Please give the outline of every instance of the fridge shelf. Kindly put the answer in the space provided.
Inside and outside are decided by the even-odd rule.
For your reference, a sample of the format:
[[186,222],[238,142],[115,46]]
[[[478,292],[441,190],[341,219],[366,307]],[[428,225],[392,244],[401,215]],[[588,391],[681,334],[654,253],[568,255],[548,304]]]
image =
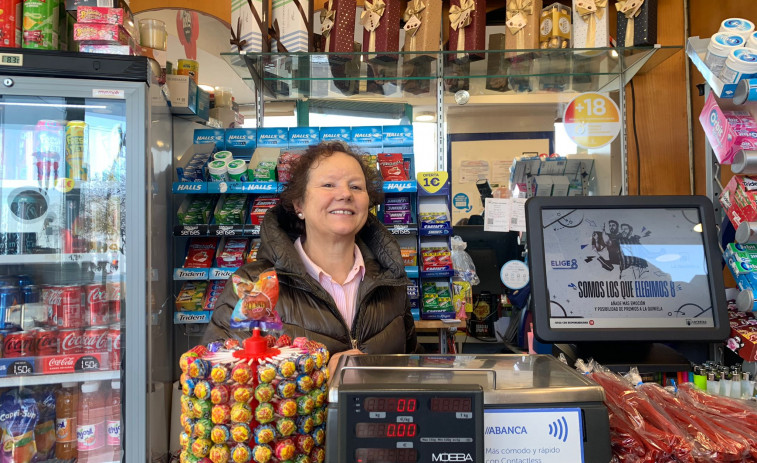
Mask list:
[[0,388],[5,387],[34,386],[39,385],[56,384],[66,382],[73,382],[96,381],[121,379],[121,370],[110,370],[108,371],[99,371],[59,374],[50,374],[30,376],[13,376],[0,378]]
[[94,262],[101,262],[113,260],[125,263],[125,256],[120,253],[74,253],[70,254],[27,254],[5,255],[0,255],[0,265],[7,264],[50,264],[71,263]]
[[174,227],[174,236],[195,237],[259,237],[260,233],[260,225],[254,225],[250,224],[242,225],[229,225],[200,224],[196,225],[178,225]]

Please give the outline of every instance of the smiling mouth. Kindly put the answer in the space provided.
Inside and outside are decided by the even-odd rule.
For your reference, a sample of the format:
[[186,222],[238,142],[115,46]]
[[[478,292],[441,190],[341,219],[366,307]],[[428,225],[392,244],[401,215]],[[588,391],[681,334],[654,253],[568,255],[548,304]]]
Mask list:
[[335,211],[330,211],[330,214],[341,215],[354,215],[354,212],[346,210],[333,210]]

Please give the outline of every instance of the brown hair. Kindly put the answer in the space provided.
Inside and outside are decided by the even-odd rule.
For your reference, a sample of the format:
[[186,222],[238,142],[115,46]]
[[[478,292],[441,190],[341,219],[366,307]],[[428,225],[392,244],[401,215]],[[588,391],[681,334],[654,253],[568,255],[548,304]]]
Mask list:
[[309,147],[297,160],[291,168],[290,180],[280,194],[281,206],[288,217],[286,222],[295,225],[299,233],[304,233],[304,222],[296,217],[294,202],[304,200],[310,171],[319,160],[329,157],[338,152],[346,154],[358,161],[366,181],[366,188],[369,199],[369,207],[373,207],[383,202],[384,198],[381,179],[377,170],[368,164],[367,159],[347,144],[340,141],[328,141]]

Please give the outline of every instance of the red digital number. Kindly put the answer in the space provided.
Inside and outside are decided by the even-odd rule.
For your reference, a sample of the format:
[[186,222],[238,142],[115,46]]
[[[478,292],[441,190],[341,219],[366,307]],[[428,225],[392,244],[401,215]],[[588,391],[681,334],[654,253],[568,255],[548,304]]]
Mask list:
[[396,411],[399,412],[403,412],[405,411],[406,401],[405,399],[399,399],[397,403]]
[[417,404],[416,399],[411,399],[413,398],[409,399],[408,398],[407,407],[407,412],[414,412],[416,409]]
[[386,436],[389,437],[395,437],[396,431],[396,426],[394,423],[390,423],[387,427],[387,431]]

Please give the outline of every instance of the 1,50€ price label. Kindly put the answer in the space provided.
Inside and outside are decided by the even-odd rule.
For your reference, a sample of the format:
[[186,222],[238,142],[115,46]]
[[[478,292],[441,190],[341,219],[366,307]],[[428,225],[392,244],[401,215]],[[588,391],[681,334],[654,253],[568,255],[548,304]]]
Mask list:
[[598,93],[583,93],[572,100],[566,108],[563,119],[565,129],[570,139],[580,147],[591,149],[600,148],[609,144],[617,137],[621,129],[620,112],[615,102],[605,95]]

